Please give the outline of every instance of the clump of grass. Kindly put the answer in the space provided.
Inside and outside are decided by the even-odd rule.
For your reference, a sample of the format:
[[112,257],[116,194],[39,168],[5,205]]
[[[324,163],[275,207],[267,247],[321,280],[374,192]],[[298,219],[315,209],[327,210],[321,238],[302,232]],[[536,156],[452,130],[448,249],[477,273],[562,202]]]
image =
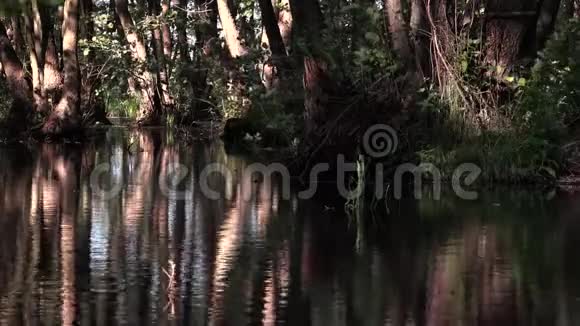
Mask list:
[[468,38],[438,39],[436,28],[433,40],[436,50],[435,71],[436,87],[424,91],[425,101],[420,102],[420,112],[430,118],[429,123],[422,123],[422,128],[429,131],[419,131],[425,139],[416,151],[422,162],[438,165],[445,177],[450,178],[455,168],[463,163],[475,163],[482,169],[481,181],[491,183],[539,183],[554,182],[569,169],[571,159],[564,154],[565,143],[577,143],[580,124],[580,64],[577,59],[580,55],[580,20],[574,19],[562,24],[539,57],[531,73],[492,78],[480,73],[487,70],[482,64],[477,42]]
[[105,100],[106,111],[110,117],[116,117],[123,118],[136,119],[138,114],[139,108],[139,100],[133,97],[119,98],[120,97],[107,96]]
[[437,145],[419,151],[418,155],[421,161],[434,164],[440,169],[444,178],[450,179],[457,167],[464,163],[471,163],[480,167],[482,171],[480,182],[489,183],[551,183],[555,181],[559,172],[563,168],[559,152],[559,147],[544,139],[532,137],[524,137],[511,132],[505,133],[491,133],[472,138],[459,145],[452,147]]

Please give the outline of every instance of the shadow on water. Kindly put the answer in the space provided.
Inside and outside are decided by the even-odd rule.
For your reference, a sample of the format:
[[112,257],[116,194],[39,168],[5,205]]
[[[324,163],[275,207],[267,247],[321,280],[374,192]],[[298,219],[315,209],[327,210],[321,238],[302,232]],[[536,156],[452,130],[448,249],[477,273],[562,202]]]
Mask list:
[[[448,194],[441,200],[401,201],[390,206],[391,215],[368,219],[361,247],[357,245],[357,233],[337,207],[332,209],[321,202],[282,198],[280,181],[275,178],[257,178],[241,173],[250,162],[234,155],[228,155],[218,143],[177,144],[168,131],[155,129],[132,131],[114,128],[88,144],[0,148],[0,298],[0,323],[9,325],[28,324],[103,325],[120,324],[257,325],[510,325],[547,324],[570,325],[580,318],[580,264],[575,253],[580,246],[580,201],[573,197],[559,196],[550,198],[538,193],[520,192],[485,193],[475,202],[464,202]],[[213,174],[203,177],[204,167],[213,162],[223,163],[233,175],[229,179]],[[204,178],[220,199],[209,199],[199,183]],[[170,185],[177,163],[186,168],[179,183]],[[108,166],[96,179],[95,171]],[[109,193],[118,185],[115,196]]]

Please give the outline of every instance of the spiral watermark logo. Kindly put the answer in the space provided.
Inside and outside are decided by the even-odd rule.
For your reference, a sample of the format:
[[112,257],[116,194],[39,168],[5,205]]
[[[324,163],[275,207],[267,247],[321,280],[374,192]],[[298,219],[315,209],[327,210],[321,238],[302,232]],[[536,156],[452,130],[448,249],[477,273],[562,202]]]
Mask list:
[[[248,186],[276,178],[281,199],[289,199],[294,198],[308,200],[314,198],[322,184],[335,184],[338,194],[346,199],[351,200],[373,193],[375,200],[391,196],[396,199],[402,199],[404,194],[412,193],[415,199],[422,199],[424,190],[433,187],[430,193],[435,201],[441,198],[442,184],[448,180],[452,189],[459,198],[466,200],[478,200],[478,193],[473,185],[484,171],[474,163],[463,163],[452,171],[446,170],[442,171],[432,163],[416,161],[410,162],[390,162],[379,160],[360,159],[356,161],[348,161],[344,154],[338,154],[335,162],[320,162],[310,167],[307,179],[301,178],[300,191],[292,192],[291,185],[294,179],[288,167],[282,163],[274,162],[268,164],[248,162],[242,169],[239,165],[230,166],[226,159],[223,163],[207,161],[205,166],[179,163],[178,156],[171,156],[174,151],[164,151],[162,155],[155,157],[146,154],[138,160],[125,161],[116,156],[111,161],[96,165],[90,176],[90,185],[95,194],[108,199],[133,191],[146,188],[128,187],[132,185],[142,186],[146,184],[159,193],[173,200],[187,200],[191,199],[193,189],[198,189],[205,198],[212,200],[231,199],[236,182],[244,186],[245,192],[236,196],[246,201],[253,199],[254,193]],[[367,129],[362,138],[362,146],[367,156],[378,159],[393,154],[398,150],[399,142],[397,131],[387,124],[376,124]],[[452,175],[451,179],[444,180],[445,175]],[[123,166],[124,163],[131,164],[128,168]]]
[[377,124],[370,127],[363,136],[363,147],[366,154],[374,158],[383,158],[396,152],[398,148],[399,142],[397,133],[391,126],[383,124]]

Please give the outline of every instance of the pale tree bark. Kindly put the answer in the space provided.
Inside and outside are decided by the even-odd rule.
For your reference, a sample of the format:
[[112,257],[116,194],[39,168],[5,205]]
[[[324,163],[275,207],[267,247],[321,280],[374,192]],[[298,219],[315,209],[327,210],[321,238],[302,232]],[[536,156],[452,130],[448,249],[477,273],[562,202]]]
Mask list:
[[217,3],[219,17],[222,26],[227,48],[231,57],[234,58],[242,57],[248,54],[248,50],[242,37],[235,23],[234,17],[232,14],[232,9],[230,8],[228,0],[214,0],[218,2]]
[[[149,15],[156,17],[160,17],[162,23],[157,26],[154,26],[152,30],[153,40],[152,44],[157,62],[158,71],[157,71],[161,95],[161,98],[164,108],[168,108],[173,106],[174,102],[169,90],[169,73],[168,62],[171,57],[171,36],[168,25],[164,22],[165,18],[160,5],[159,0],[150,0],[148,4],[149,6]],[[169,46],[167,49],[168,44],[166,44],[165,35],[167,33],[169,40]]]
[[258,0],[262,17],[262,23],[264,27],[266,36],[267,36],[268,46],[271,51],[273,56],[277,56],[281,57],[286,55],[286,51],[284,43],[278,23],[278,20],[272,4],[271,0]]
[[289,0],[280,0],[276,7],[278,18],[278,25],[282,39],[286,49],[287,53],[289,53],[291,49],[291,41],[293,25],[293,19],[291,11],[290,4]]
[[[163,42],[163,51],[166,59],[166,63],[169,65],[171,61],[173,49],[173,41],[171,32],[169,24],[167,23],[167,19],[170,13],[170,9],[171,9],[169,0],[162,0],[161,10],[162,18],[162,25],[161,23]],[[171,69],[167,68],[169,74]]]
[[394,52],[401,60],[407,64],[412,55],[408,35],[408,31],[403,14],[403,9],[401,0],[384,0],[384,9],[388,24],[388,29]]
[[574,0],[573,6],[574,8],[574,17],[576,18],[580,18],[580,0]]
[[43,126],[43,133],[50,135],[59,135],[64,133],[76,131],[81,126],[80,103],[80,89],[81,85],[78,55],[79,10],[79,0],[66,0],[64,6],[64,13],[62,30],[63,36],[63,58],[64,74],[63,95],[59,102]]
[[140,100],[140,108],[137,120],[139,125],[149,125],[156,124],[159,120],[159,110],[156,99],[157,95],[156,90],[156,83],[153,75],[148,66],[147,52],[143,38],[139,35],[135,29],[134,23],[128,9],[128,0],[115,0],[115,7],[127,41],[129,45],[133,59],[137,65],[137,75],[141,77],[137,84],[141,93]]
[[32,109],[32,91],[30,83],[26,78],[26,74],[22,63],[19,59],[6,33],[5,27],[2,21],[0,21],[0,62],[2,65],[6,79],[7,85],[14,100],[11,114],[16,118],[17,122],[22,122],[22,118],[29,114]]
[[[44,75],[43,86],[50,105],[56,103],[60,100],[63,84],[63,76],[60,68],[59,57],[55,37],[54,29],[51,21],[44,23],[45,38],[47,39],[46,44],[46,48],[44,56]],[[46,16],[50,18],[50,15]]]
[[33,97],[35,109],[40,112],[47,112],[49,108],[46,98],[44,88],[44,46],[43,25],[39,5],[37,0],[31,0],[27,6],[25,16],[24,14],[26,29],[26,36],[28,47],[31,70],[33,89]]
[[[112,24],[117,32],[119,39],[122,44],[126,39],[122,24],[116,11],[116,7],[115,0],[109,0],[109,7],[111,12],[112,18]],[[127,74],[127,81],[129,93],[136,98],[140,98],[140,92],[138,89],[137,82],[135,78],[132,74]],[[132,64],[131,58],[124,56],[124,60],[126,61],[126,64],[129,68]]]
[[[241,58],[246,56],[250,53],[244,38],[236,25],[233,1],[223,0],[216,0],[218,13],[221,24],[227,50],[227,56],[220,52],[220,57],[227,71],[228,77],[228,82],[226,87],[229,89],[229,99],[237,103],[238,107],[237,114],[243,116],[247,115],[250,109],[250,102],[246,86],[247,82],[246,77],[239,68],[239,63],[235,60],[230,60]],[[200,110],[201,112],[205,111],[206,115],[210,112],[206,110]]]

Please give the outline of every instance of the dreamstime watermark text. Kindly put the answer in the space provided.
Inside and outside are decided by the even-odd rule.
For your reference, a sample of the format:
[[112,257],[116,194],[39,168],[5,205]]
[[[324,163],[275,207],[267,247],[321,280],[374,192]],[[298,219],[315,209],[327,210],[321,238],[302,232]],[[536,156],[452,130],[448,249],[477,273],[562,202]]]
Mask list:
[[[425,187],[432,186],[432,198],[438,201],[441,197],[443,181],[441,170],[435,165],[430,163],[413,164],[409,162],[398,165],[391,179],[385,178],[385,166],[380,160],[396,153],[399,146],[398,133],[390,125],[378,124],[368,128],[362,138],[362,148],[368,158],[379,163],[368,164],[366,169],[373,178],[370,183],[373,187],[374,196],[378,199],[384,199],[392,188],[392,194],[395,199],[402,199],[406,185],[412,185],[412,193],[415,199],[422,199]],[[221,178],[230,185],[238,171],[233,171],[225,164],[213,162],[204,166],[195,179],[202,194],[210,200],[231,199],[231,193],[223,193],[211,186],[216,177]],[[242,176],[254,180],[259,176],[263,178],[278,178],[281,189],[281,198],[287,201],[292,197],[291,188],[292,178],[289,170],[284,164],[278,163],[267,164],[254,163],[248,165],[241,171]],[[472,163],[463,163],[456,167],[451,176],[450,184],[455,195],[464,200],[477,200],[478,192],[469,189],[483,173],[480,167]],[[336,190],[343,197],[348,200],[360,197],[365,189],[363,182],[356,182],[356,187],[352,189],[351,176],[359,172],[360,162],[347,162],[344,155],[337,155],[336,164]],[[159,183],[159,189],[163,195],[178,199],[187,199],[187,193],[180,186],[192,172],[190,167],[179,163],[171,163],[157,179]],[[111,199],[119,195],[123,189],[121,181],[115,182],[109,177],[113,169],[109,163],[97,165],[90,176],[90,187],[105,199]],[[305,200],[313,198],[319,190],[322,174],[332,171],[329,163],[320,163],[313,166],[308,174],[307,188],[297,193],[298,198]],[[251,200],[251,191],[242,194],[245,200]]]

